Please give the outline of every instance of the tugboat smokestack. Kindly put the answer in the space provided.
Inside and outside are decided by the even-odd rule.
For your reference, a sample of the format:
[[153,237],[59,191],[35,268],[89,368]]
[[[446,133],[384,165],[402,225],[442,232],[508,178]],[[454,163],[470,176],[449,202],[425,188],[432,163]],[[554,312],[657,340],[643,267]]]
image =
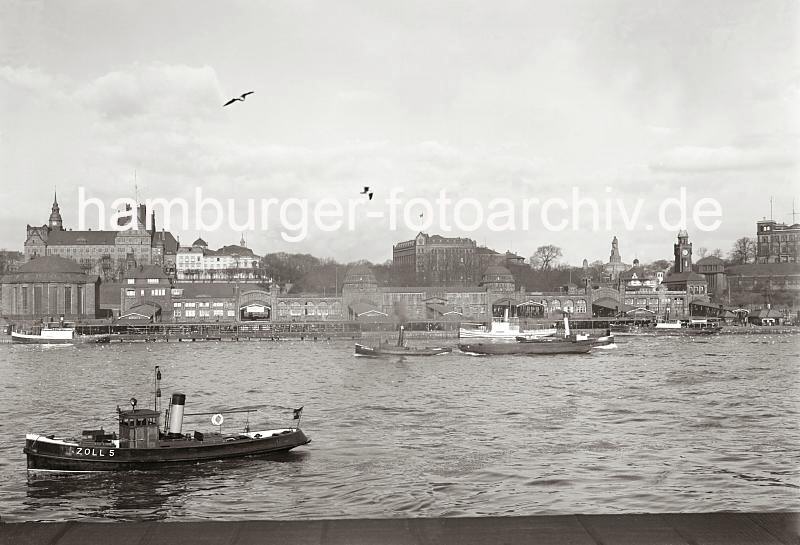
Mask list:
[[173,393],[172,395],[170,411],[169,433],[180,435],[182,430],[182,424],[184,413],[186,395],[179,393]]

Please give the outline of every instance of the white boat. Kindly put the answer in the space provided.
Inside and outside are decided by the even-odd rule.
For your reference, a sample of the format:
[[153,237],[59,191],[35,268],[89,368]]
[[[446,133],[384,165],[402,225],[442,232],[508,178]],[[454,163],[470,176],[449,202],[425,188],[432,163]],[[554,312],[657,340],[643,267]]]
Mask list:
[[520,330],[518,318],[507,318],[507,312],[505,318],[493,320],[488,327],[482,324],[473,328],[459,328],[459,338],[476,338],[487,339],[516,340],[517,337],[534,338],[549,336],[557,333],[557,329],[551,328]]
[[43,325],[38,333],[24,333],[12,331],[11,336],[12,342],[26,344],[66,344],[89,343],[102,343],[109,342],[111,336],[107,335],[78,335],[75,330],[74,324],[67,322],[52,322]]

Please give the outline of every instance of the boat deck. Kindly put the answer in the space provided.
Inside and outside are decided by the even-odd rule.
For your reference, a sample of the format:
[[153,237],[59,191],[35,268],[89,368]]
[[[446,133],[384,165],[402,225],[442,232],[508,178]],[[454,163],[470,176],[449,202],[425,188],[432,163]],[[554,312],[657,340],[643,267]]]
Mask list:
[[651,544],[690,545],[784,545],[800,543],[800,512],[741,513],[697,513],[494,517],[361,519],[217,522],[123,522],[108,524],[84,522],[32,523],[0,524],[0,543],[15,545],[46,543],[53,545],[89,544],[113,542],[146,545],[218,544],[243,545],[270,543],[319,544],[442,544],[473,545],[502,543],[600,545],[646,545]]

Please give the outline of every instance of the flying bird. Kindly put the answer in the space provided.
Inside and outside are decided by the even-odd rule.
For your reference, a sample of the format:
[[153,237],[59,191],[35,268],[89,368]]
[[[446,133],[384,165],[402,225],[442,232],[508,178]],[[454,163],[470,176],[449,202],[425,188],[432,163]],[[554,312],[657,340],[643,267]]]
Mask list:
[[223,103],[223,107],[227,106],[237,101],[245,101],[246,97],[249,95],[254,93],[254,91],[250,91],[245,93],[238,97],[233,98],[224,104]]
[[360,194],[367,194],[369,200],[372,200],[373,196],[373,192],[369,192],[369,187],[365,185],[363,191],[360,192]]

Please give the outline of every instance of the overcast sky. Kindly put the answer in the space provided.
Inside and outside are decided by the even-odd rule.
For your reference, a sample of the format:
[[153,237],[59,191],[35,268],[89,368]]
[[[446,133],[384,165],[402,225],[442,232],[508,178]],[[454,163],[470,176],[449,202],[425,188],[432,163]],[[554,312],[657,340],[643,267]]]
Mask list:
[[[755,221],[770,214],[769,196],[774,196],[774,219],[791,223],[792,198],[800,212],[798,141],[800,122],[800,10],[796,1],[482,1],[312,2],[308,1],[148,2],[85,1],[47,2],[6,0],[0,4],[0,187],[0,247],[22,250],[26,224],[45,224],[56,187],[65,226],[77,228],[78,186],[105,202],[134,195],[134,171],[140,198],[193,198],[196,186],[210,197],[235,199],[241,213],[248,198],[360,199],[363,206],[355,228],[326,233],[312,228],[302,242],[284,241],[275,217],[245,235],[256,253],[279,251],[306,252],[346,261],[363,258],[379,262],[391,258],[391,243],[414,236],[415,224],[390,231],[387,220],[364,217],[368,210],[389,210],[384,203],[392,188],[402,188],[401,199],[433,198],[444,188],[452,199],[473,197],[486,206],[495,198],[570,198],[574,186],[584,195],[622,198],[631,210],[638,198],[646,199],[639,227],[627,230],[615,214],[610,230],[583,220],[563,231],[552,231],[533,219],[529,228],[494,232],[487,227],[445,234],[469,236],[500,251],[511,249],[527,257],[542,243],[562,246],[567,262],[608,258],[611,237],[618,235],[624,261],[670,258],[676,231],[655,226],[655,209],[686,186],[688,204],[713,196],[722,205],[722,225],[711,233],[687,226],[694,246],[728,250],[737,237],[755,235]],[[210,232],[170,227],[184,244],[201,235],[214,247],[239,241],[240,233],[227,227]],[[221,108],[230,97],[254,90],[246,101]],[[358,194],[365,185],[371,187],[373,202]]]

